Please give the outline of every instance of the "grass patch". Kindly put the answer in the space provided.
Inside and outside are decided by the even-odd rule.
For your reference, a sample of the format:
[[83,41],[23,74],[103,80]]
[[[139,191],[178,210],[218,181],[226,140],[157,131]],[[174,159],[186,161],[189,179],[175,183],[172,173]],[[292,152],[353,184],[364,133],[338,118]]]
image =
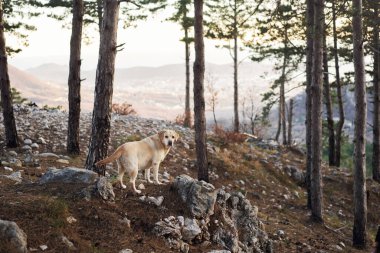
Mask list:
[[69,211],[68,204],[62,199],[56,199],[50,202],[49,202],[46,208],[46,214],[48,218],[49,222],[49,224],[55,228],[63,228],[65,227],[67,223],[66,219],[69,215]]

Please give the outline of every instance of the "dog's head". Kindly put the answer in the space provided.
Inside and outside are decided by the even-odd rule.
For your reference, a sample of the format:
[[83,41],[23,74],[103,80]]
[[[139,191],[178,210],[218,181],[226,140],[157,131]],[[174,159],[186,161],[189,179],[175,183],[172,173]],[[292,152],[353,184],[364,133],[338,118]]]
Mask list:
[[180,135],[173,130],[165,130],[158,133],[158,134],[161,141],[164,145],[166,147],[171,147],[175,144],[173,143],[178,140],[179,136]]

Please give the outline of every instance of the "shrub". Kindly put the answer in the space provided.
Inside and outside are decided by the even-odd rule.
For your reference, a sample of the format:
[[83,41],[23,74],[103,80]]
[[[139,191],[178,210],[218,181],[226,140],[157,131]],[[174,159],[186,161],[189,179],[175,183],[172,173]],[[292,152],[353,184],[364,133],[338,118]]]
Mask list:
[[138,113],[133,109],[132,105],[125,102],[121,104],[114,103],[116,104],[112,104],[112,112],[119,115],[135,115]]

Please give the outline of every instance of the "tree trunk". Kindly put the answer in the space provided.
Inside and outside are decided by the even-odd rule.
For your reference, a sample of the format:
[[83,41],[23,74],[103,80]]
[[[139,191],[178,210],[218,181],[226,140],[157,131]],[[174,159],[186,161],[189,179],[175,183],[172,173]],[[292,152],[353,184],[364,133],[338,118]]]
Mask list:
[[110,134],[111,116],[111,111],[115,63],[117,40],[117,29],[119,9],[119,2],[116,0],[104,0],[104,17],[102,25],[102,29],[100,35],[100,41],[99,56],[96,77],[95,96],[92,123],[92,131],[90,141],[88,154],[85,167],[87,169],[94,170],[101,174],[105,173],[105,167],[103,166],[99,168],[94,167],[94,163],[106,157],[108,152],[108,147]]
[[70,49],[69,76],[68,81],[69,90],[68,94],[69,108],[68,131],[67,144],[67,152],[70,154],[76,154],[76,155],[80,153],[79,138],[79,131],[80,113],[81,109],[80,105],[81,99],[80,91],[81,83],[80,73],[81,59],[81,46],[82,32],[84,9],[83,0],[73,0],[73,5],[72,36],[71,34]]
[[99,33],[101,33],[103,18],[103,0],[97,0],[97,7],[98,23]]
[[292,139],[292,128],[293,112],[294,100],[292,99],[290,99],[289,104],[288,121],[288,145],[292,145],[293,140]]
[[335,145],[336,150],[335,152],[335,156],[334,163],[335,161],[335,166],[340,167],[341,153],[341,145],[342,135],[345,118],[343,103],[342,92],[340,78],[339,64],[338,47],[337,35],[336,24],[336,9],[335,0],[332,1],[333,23],[333,29],[334,51],[333,49],[335,64],[336,81],[337,91],[337,98],[339,114],[339,119],[336,130]]
[[366,152],[365,148],[366,140],[366,113],[367,113],[365,76],[364,63],[362,20],[362,0],[353,0],[353,47],[355,78],[355,99],[356,103],[355,110],[355,131],[354,138],[355,142],[354,157],[354,215],[353,238],[353,246],[361,249],[366,247],[367,239],[367,231],[366,227],[367,219],[366,177],[365,173],[366,169]]
[[238,100],[238,42],[237,13],[237,0],[235,0],[234,3],[235,4],[234,9],[234,28],[233,26],[234,32],[234,54],[233,58],[234,66],[234,132],[239,132],[239,121]]
[[323,77],[324,77],[323,81],[324,85],[324,98],[326,109],[326,114],[328,133],[328,143],[329,165],[331,166],[335,165],[335,138],[334,123],[333,116],[332,101],[330,91],[329,75],[328,60],[328,56],[326,39],[327,35],[326,30],[325,28],[325,35],[323,39],[323,65],[324,73]]
[[313,57],[312,80],[312,88],[313,92],[312,101],[312,118],[311,122],[312,126],[312,160],[311,183],[311,205],[312,219],[317,222],[323,222],[322,207],[323,200],[322,189],[321,157],[322,143],[322,119],[321,115],[322,109],[323,72],[322,70],[323,50],[324,22],[323,18],[324,14],[324,0],[314,0],[314,40],[313,47],[314,53]]
[[380,54],[378,50],[380,50],[379,27],[375,23],[380,24],[380,19],[378,11],[378,5],[374,3],[374,14],[375,18],[373,34],[373,42],[374,54],[374,60],[373,71],[374,75],[373,82],[373,108],[374,106],[373,113],[373,154],[372,158],[373,178],[376,181],[380,183],[380,82]]
[[281,114],[282,110],[282,106],[281,101],[279,101],[278,116],[278,125],[276,134],[275,139],[278,143],[279,141],[279,137],[281,132],[282,118]]
[[380,227],[379,225],[377,232],[375,240],[376,245],[375,252],[373,253],[380,253]]
[[313,38],[314,16],[314,9],[313,0],[307,0],[307,10],[306,14],[307,24],[307,29],[306,33],[307,41],[306,50],[307,54],[306,59],[306,147],[307,151],[306,162],[306,178],[307,196],[307,207],[311,210],[311,195],[310,191],[311,181],[311,160],[312,162],[311,153],[311,120],[312,96],[312,91],[311,87],[312,79],[312,71],[313,49]]
[[203,0],[194,0],[195,15],[194,32],[195,56],[195,60],[193,68],[194,74],[194,117],[195,135],[196,151],[198,171],[198,179],[204,181],[209,182],[208,170],[206,138],[206,125],[205,110],[204,87],[204,76],[205,68],[204,49],[203,26]]
[[[184,126],[187,127],[191,127],[191,119],[190,100],[190,55],[189,44],[190,44],[189,40],[188,31],[188,26],[184,27],[185,33],[185,39],[184,37],[185,43],[185,52],[186,72],[186,84],[185,109],[185,113]],[[185,7],[184,18],[185,20],[186,18],[186,9]]]
[[18,138],[17,135],[17,131],[14,114],[12,104],[12,97],[11,93],[10,82],[8,72],[8,66],[6,50],[4,31],[3,9],[3,5],[0,0],[0,75],[1,97],[1,103],[3,111],[3,115],[5,132],[5,138],[6,146],[10,148],[14,148],[19,146]]
[[281,117],[282,133],[283,145],[287,145],[287,141],[286,134],[287,134],[286,127],[286,111],[285,92],[286,72],[287,61],[288,56],[287,49],[288,51],[287,42],[288,44],[287,28],[285,28],[284,49],[284,54],[281,78],[280,91],[280,95],[281,113]]

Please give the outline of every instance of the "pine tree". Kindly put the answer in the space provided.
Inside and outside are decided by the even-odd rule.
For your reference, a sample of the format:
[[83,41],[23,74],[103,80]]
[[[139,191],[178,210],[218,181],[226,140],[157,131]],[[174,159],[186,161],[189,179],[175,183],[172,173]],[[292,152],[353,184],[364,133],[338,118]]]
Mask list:
[[[207,24],[207,30],[206,37],[214,39],[230,42],[222,46],[231,51],[231,56],[233,60],[234,94],[234,121],[233,128],[235,132],[239,132],[239,111],[238,106],[239,102],[238,81],[238,71],[239,57],[238,52],[240,48],[239,42],[245,39],[247,31],[252,30],[254,18],[253,17],[263,0],[258,1],[254,0],[235,0],[231,1],[227,0],[210,0],[205,4],[208,8],[206,13],[207,19],[206,26]],[[229,44],[232,41],[232,46]]]
[[356,103],[355,110],[355,131],[354,138],[355,142],[354,157],[354,215],[353,238],[353,245],[358,248],[366,248],[367,244],[367,230],[366,226],[367,220],[367,208],[366,185],[366,165],[365,167],[366,155],[365,145],[366,143],[366,122],[367,116],[366,89],[365,80],[364,57],[363,39],[362,6],[362,0],[353,0],[353,18],[352,22],[353,30],[353,51],[355,75],[355,99]]
[[85,167],[90,170],[94,170],[101,174],[105,174],[104,166],[100,168],[94,167],[95,162],[105,158],[107,156],[110,133],[112,97],[113,91],[113,84],[115,65],[115,60],[117,48],[117,33],[119,9],[119,0],[104,0],[104,8],[103,21],[101,31],[98,63],[96,75],[95,94],[94,106],[92,118],[92,130],[90,138],[89,149]]
[[175,4],[176,12],[169,20],[179,23],[184,32],[184,36],[182,39],[185,45],[185,64],[186,70],[185,75],[186,73],[185,97],[185,110],[184,127],[191,127],[191,120],[190,97],[190,45],[194,39],[189,34],[190,31],[194,24],[194,18],[189,16],[189,8],[192,0],[178,0]]
[[80,76],[81,54],[82,29],[83,25],[83,21],[84,9],[83,0],[73,0],[73,9],[72,32],[70,44],[70,52],[69,73],[68,82],[69,90],[68,94],[69,108],[68,131],[67,142],[67,152],[70,154],[80,154],[79,139],[79,126],[81,106],[80,107],[81,98],[80,94],[81,80]]
[[19,145],[17,136],[17,132],[14,114],[12,105],[12,101],[10,83],[8,72],[8,67],[6,47],[5,41],[4,28],[4,22],[3,17],[4,13],[2,0],[0,2],[0,80],[1,98],[1,102],[3,114],[5,133],[5,138],[6,146],[12,148],[16,147]]
[[205,110],[204,87],[205,60],[204,51],[204,42],[203,35],[204,37],[203,26],[203,0],[194,0],[194,16],[195,20],[194,27],[195,60],[193,68],[194,74],[194,120],[195,134],[196,152],[198,172],[198,179],[204,181],[209,182],[206,139],[206,125]]

